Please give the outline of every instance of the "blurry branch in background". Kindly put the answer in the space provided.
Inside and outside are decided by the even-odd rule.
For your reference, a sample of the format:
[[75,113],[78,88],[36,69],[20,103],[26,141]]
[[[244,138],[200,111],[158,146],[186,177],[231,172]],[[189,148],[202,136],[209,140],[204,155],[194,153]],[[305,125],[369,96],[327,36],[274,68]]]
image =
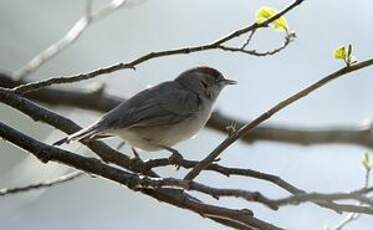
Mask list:
[[76,171],[78,172],[75,172],[58,177],[58,178],[43,182],[39,183],[32,184],[21,187],[7,188],[0,188],[0,196],[2,196],[23,192],[27,192],[33,190],[37,190],[45,188],[49,188],[55,185],[61,184],[75,179],[79,177],[84,174],[84,173],[80,171]]
[[[325,127],[313,128],[293,127],[290,125],[276,125],[272,124],[262,125],[256,128],[248,135],[244,136],[239,140],[247,144],[251,144],[257,141],[270,141],[301,145],[324,144],[346,144],[359,145],[364,147],[373,148],[373,132],[372,122],[359,125]],[[26,94],[26,97],[52,106],[64,106],[75,107],[83,109],[95,111],[103,113],[113,109],[126,99],[108,94],[107,94],[102,86],[99,86],[94,88],[90,87],[75,90],[71,89],[66,89],[46,88]],[[235,122],[237,130],[249,122],[241,120],[220,112],[216,111],[212,115],[207,124],[207,128],[223,133],[227,133],[227,126]],[[11,76],[0,72],[0,87],[11,88],[28,83],[25,81],[14,81]]]
[[[58,76],[18,86],[14,88],[15,92],[24,94],[28,92],[37,90],[44,87],[58,84],[71,83],[91,79],[100,75],[108,74],[123,69],[134,69],[141,64],[152,59],[168,56],[193,53],[210,50],[221,49],[221,46],[230,41],[252,31],[267,27],[271,23],[278,19],[291,10],[303,2],[305,0],[293,0],[295,1],[281,11],[264,21],[260,23],[255,22],[249,26],[234,31],[210,43],[189,47],[179,48],[170,50],[155,52],[151,52],[126,63],[120,63],[107,67],[100,68],[87,73],[82,73],[71,76]],[[250,54],[255,55],[255,52]]]
[[192,180],[199,175],[200,172],[207,167],[217,159],[227,148],[239,139],[246,135],[247,135],[259,125],[270,118],[275,114],[295,102],[303,98],[330,82],[338,78],[347,74],[373,65],[373,58],[365,61],[357,62],[342,68],[326,76],[320,80],[309,86],[299,91],[293,95],[281,101],[271,108],[262,114],[252,121],[246,124],[238,130],[232,133],[205,158],[198,163],[185,177],[185,179]]
[[20,68],[13,73],[14,79],[20,80],[26,78],[30,74],[34,72],[43,64],[51,59],[76,41],[89,26],[98,21],[113,13],[125,4],[127,0],[113,0],[107,5],[103,7],[96,11],[92,12],[92,8],[93,0],[87,0],[86,9],[85,15],[79,19],[67,33],[59,40],[38,54],[33,58],[25,65]]

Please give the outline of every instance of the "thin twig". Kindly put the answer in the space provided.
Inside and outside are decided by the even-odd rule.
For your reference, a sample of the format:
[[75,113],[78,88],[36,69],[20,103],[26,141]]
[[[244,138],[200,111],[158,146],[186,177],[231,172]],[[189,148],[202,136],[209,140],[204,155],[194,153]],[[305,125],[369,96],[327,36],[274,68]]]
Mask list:
[[271,56],[280,52],[286,48],[294,39],[295,35],[294,33],[289,33],[285,38],[285,40],[281,46],[269,51],[259,52],[257,50],[253,49],[254,50],[249,50],[245,49],[246,45],[244,44],[243,48],[238,48],[221,45],[220,44],[219,48],[225,51],[239,52],[256,56],[260,57]]
[[257,30],[255,29],[253,30],[252,30],[245,42],[241,47],[242,51],[243,50],[248,46],[252,39],[254,35]]
[[40,66],[48,61],[72,44],[76,41],[89,26],[111,14],[124,5],[127,0],[114,0],[110,3],[102,8],[94,12],[91,11],[92,5],[92,0],[87,0],[86,11],[84,16],[80,18],[66,34],[59,40],[54,43],[31,59],[28,63],[17,70],[13,73],[13,77],[19,80],[24,79],[30,74],[36,71]]
[[219,145],[204,159],[193,169],[185,176],[185,179],[192,180],[204,169],[210,164],[226,149],[232,144],[240,138],[244,136],[249,134],[254,128],[268,119],[275,114],[294,102],[304,97],[328,83],[342,76],[355,71],[362,69],[371,65],[373,65],[373,58],[365,61],[360,62],[347,67],[342,68],[335,72],[330,74],[313,84],[293,95],[280,102],[259,116],[251,122],[247,124],[227,138]]
[[149,60],[166,56],[185,54],[187,54],[204,51],[215,49],[220,49],[220,46],[228,41],[254,30],[265,27],[272,22],[288,12],[303,2],[305,0],[295,0],[295,1],[272,17],[264,22],[259,24],[255,23],[251,25],[238,30],[234,31],[223,37],[217,40],[207,44],[190,47],[180,48],[169,50],[157,52],[152,52],[138,58],[132,61],[125,63],[120,63],[107,67],[100,68],[96,70],[83,74],[83,73],[71,76],[61,76],[53,77],[43,80],[30,83],[13,88],[18,93],[26,93],[32,91],[55,84],[59,84],[70,83],[84,80],[91,79],[100,75],[108,74],[118,70],[127,69],[135,69],[136,66]]
[[27,192],[33,190],[47,188],[73,180],[79,177],[84,174],[84,173],[77,171],[78,172],[73,172],[69,174],[64,175],[51,180],[39,183],[32,184],[21,187],[8,188],[4,188],[0,189],[0,196],[2,196],[23,192]]

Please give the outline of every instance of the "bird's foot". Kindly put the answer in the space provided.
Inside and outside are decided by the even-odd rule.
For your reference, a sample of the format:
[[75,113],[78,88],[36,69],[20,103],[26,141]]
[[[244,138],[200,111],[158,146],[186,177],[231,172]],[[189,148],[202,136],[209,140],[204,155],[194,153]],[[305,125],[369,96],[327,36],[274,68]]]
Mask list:
[[169,160],[170,164],[175,166],[177,170],[179,170],[181,166],[181,164],[184,159],[182,155],[177,151],[175,150],[169,158]]
[[146,163],[137,155],[130,159],[130,168],[131,170],[135,170],[135,171],[144,175],[149,171],[149,169],[144,167],[144,163]]
[[184,159],[182,155],[176,149],[166,146],[162,145],[158,146],[160,147],[172,153],[172,154],[168,159],[170,164],[175,166],[177,170],[179,170]]

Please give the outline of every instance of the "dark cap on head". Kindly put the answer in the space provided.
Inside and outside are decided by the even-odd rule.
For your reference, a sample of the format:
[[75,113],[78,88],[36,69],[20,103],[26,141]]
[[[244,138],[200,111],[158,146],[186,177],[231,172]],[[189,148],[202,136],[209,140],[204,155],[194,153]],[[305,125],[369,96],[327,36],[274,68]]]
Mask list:
[[196,67],[190,70],[192,71],[196,71],[200,72],[205,73],[214,77],[217,79],[221,78],[223,76],[222,73],[215,69],[211,67],[205,66],[200,66]]

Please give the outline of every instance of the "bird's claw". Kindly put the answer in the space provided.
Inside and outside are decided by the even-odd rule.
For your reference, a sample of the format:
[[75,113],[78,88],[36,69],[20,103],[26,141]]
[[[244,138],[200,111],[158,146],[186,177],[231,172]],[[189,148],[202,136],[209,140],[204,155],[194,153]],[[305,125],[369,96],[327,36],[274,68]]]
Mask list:
[[177,170],[179,170],[181,166],[181,162],[184,160],[182,155],[178,152],[176,151],[175,150],[169,158],[169,160],[170,164],[175,166]]

